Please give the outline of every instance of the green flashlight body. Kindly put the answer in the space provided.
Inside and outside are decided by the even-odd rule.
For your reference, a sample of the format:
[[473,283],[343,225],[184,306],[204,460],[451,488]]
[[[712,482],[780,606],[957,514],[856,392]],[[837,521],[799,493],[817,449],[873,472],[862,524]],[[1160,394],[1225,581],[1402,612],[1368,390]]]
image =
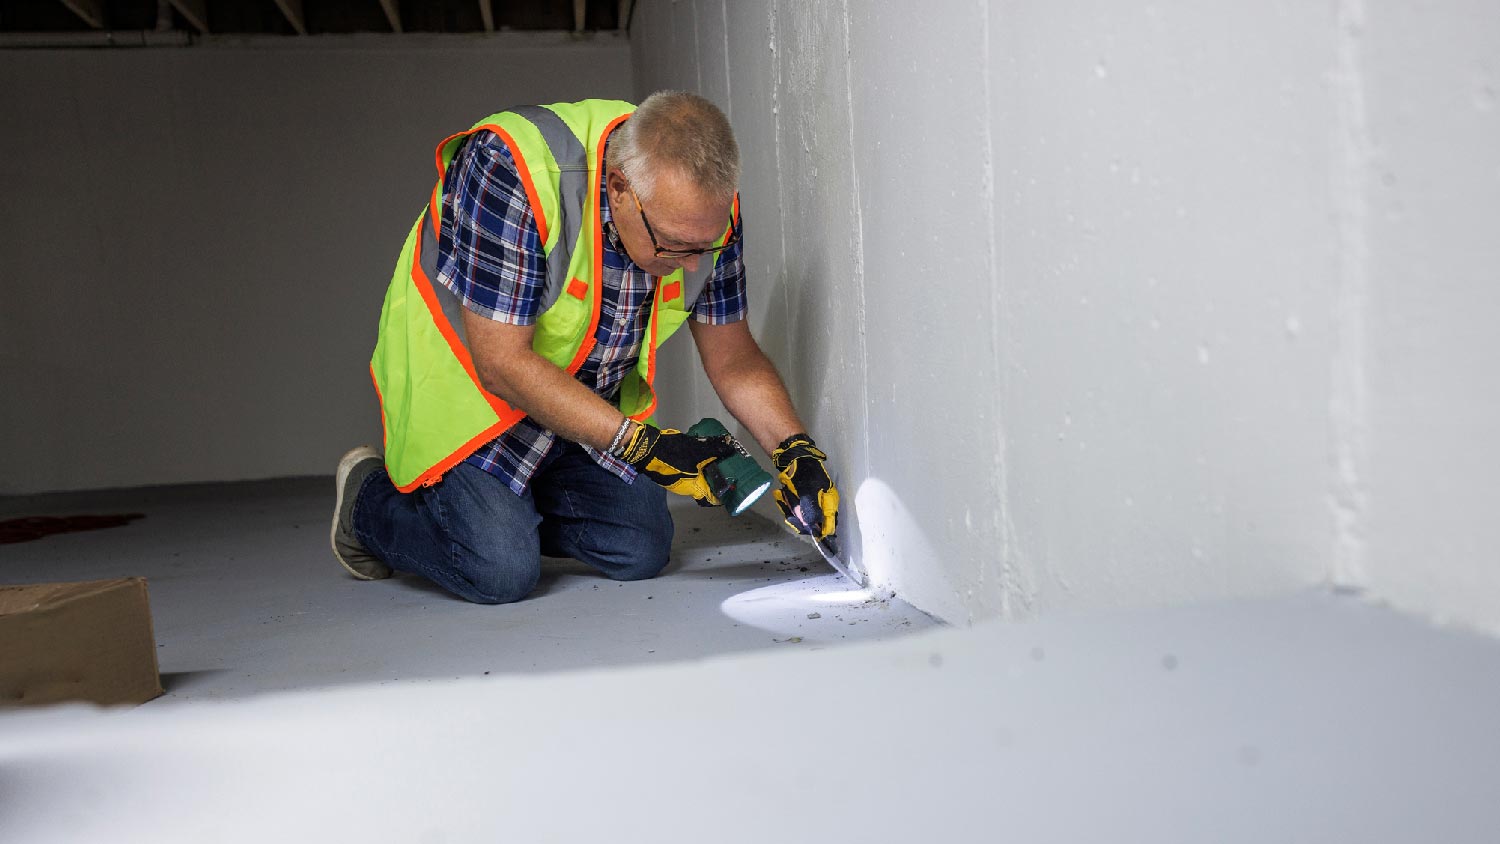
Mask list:
[[[718,459],[704,468],[704,475],[710,487],[732,516],[738,515],[747,509],[772,486],[773,478],[740,446],[739,453]],[[686,433],[700,437],[716,437],[727,436],[729,432],[717,419],[705,418],[692,426]]]

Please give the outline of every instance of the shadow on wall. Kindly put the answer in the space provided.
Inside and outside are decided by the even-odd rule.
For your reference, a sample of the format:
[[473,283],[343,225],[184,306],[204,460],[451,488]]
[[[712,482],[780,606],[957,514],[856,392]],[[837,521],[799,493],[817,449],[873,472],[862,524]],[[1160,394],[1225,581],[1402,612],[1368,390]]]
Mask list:
[[[793,381],[794,373],[791,364],[796,358],[791,356],[792,341],[790,334],[789,310],[784,289],[787,283],[785,274],[780,268],[766,267],[765,275],[759,278],[751,275],[748,283],[751,306],[752,332],[763,350],[776,362],[778,370],[789,388],[795,388]],[[757,322],[754,303],[758,297],[765,302],[763,316]]]

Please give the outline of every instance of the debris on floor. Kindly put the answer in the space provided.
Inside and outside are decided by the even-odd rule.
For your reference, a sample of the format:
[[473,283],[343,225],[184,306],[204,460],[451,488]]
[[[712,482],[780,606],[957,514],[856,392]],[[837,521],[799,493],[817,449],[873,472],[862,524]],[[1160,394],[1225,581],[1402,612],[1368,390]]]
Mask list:
[[[31,583],[141,575],[149,579],[166,701],[241,698],[264,693],[358,683],[420,683],[460,676],[568,671],[607,666],[675,662],[775,647],[793,637],[814,648],[904,635],[937,623],[900,601],[885,613],[870,592],[854,591],[804,543],[783,542],[781,528],[756,514],[729,519],[720,508],[673,507],[678,537],[663,575],[648,581],[615,582],[573,560],[545,558],[541,583],[531,596],[516,604],[484,607],[453,598],[421,578],[405,575],[368,583],[347,578],[328,550],[325,533],[298,528],[327,518],[332,483],[325,477],[14,498],[3,501],[5,519],[41,513],[145,513],[151,529],[78,532],[45,541],[8,546],[4,554],[7,579]],[[827,611],[867,622],[856,626],[809,623],[808,615]]]

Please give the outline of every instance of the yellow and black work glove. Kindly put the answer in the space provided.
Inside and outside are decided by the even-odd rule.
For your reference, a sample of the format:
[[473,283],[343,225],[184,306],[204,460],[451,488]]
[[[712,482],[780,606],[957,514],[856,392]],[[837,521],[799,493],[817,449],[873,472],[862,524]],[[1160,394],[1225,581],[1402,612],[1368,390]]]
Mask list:
[[772,454],[772,463],[778,471],[782,487],[773,494],[789,526],[798,533],[806,534],[818,539],[823,539],[835,534],[839,494],[825,466],[827,455],[817,448],[811,438],[804,433],[794,435],[781,443]]
[[618,451],[618,456],[638,471],[673,493],[690,496],[701,506],[716,506],[720,504],[719,491],[712,490],[703,473],[704,468],[716,460],[738,453],[732,436],[708,437],[693,436],[674,429],[660,429],[647,424],[638,424],[631,436]]

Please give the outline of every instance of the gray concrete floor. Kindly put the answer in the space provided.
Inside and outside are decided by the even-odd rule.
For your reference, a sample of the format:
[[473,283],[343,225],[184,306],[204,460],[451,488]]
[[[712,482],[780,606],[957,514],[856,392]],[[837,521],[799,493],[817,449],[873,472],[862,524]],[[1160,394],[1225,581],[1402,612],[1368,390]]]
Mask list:
[[507,606],[478,606],[456,599],[420,578],[401,576],[378,582],[355,581],[334,561],[326,544],[333,482],[322,477],[0,498],[0,517],[140,512],[145,518],[119,528],[50,536],[30,542],[0,545],[0,583],[26,583],[138,576],[147,577],[166,700],[234,699],[269,692],[358,683],[398,684],[478,676],[689,660],[720,654],[777,648],[811,650],[930,627],[936,623],[907,604],[858,592],[823,563],[814,549],[753,512],[732,520],[722,509],[673,508],[678,530],[671,563],[661,578],[616,584],[573,560],[546,560],[542,584],[530,599]]
[[305,841],[412,842],[866,842],[969,841],[1265,844],[1301,842],[1491,844],[1500,824],[1500,646],[1490,638],[1443,630],[1344,596],[1315,594],[1161,610],[1060,615],[1030,623],[990,622],[826,649],[778,647],[708,659],[614,669],[507,675],[304,690],[222,702],[196,701],[119,710],[55,707],[0,716],[0,841],[34,844]]
[[899,603],[861,600],[769,522],[731,522],[714,511],[685,510],[675,564],[662,580],[619,586],[559,562],[537,598],[511,607],[471,607],[410,579],[365,584],[346,578],[325,551],[328,481],[319,479],[45,499],[44,513],[140,509],[148,518],[127,527],[0,547],[3,579],[21,581],[148,575],[172,699],[131,710],[65,706],[0,714],[0,841],[584,841],[639,842],[890,841],[1333,842],[1495,842],[1500,803],[1500,642],[1388,611],[1348,595],[1317,593],[1132,612],[1057,613],[1033,622],[938,627]]

